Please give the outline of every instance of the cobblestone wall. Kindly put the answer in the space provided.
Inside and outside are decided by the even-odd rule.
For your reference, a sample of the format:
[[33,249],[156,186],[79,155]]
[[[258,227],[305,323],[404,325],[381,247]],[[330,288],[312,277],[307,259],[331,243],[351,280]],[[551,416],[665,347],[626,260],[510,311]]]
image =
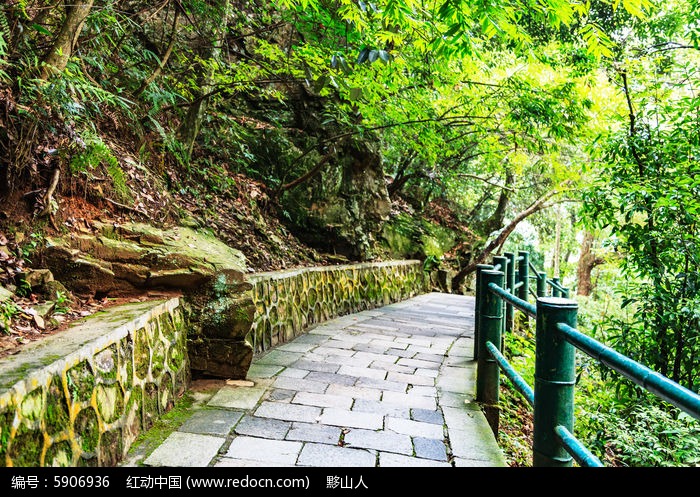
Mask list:
[[302,333],[310,326],[341,315],[378,307],[409,298],[428,291],[429,278],[425,275],[421,261],[394,261],[388,262],[306,268],[295,270],[258,273],[247,278],[253,285],[253,301],[257,307],[248,340],[253,345],[255,353],[260,353],[280,343],[288,341]]
[[186,345],[186,334],[178,299],[167,301],[138,303],[112,308],[91,317],[77,326],[33,344],[0,365],[0,461],[6,466],[24,467],[57,466],[113,466],[123,458],[136,437],[172,406],[177,395],[184,391],[190,379]]

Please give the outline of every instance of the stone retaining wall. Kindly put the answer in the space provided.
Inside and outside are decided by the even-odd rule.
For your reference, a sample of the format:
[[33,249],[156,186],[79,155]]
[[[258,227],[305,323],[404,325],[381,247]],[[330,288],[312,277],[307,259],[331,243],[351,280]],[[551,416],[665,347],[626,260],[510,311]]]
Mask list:
[[5,466],[72,466],[114,466],[123,458],[138,434],[150,428],[155,420],[171,408],[176,397],[186,389],[190,380],[186,343],[186,332],[178,299],[157,302],[151,301],[110,308],[91,316],[68,330],[29,345],[18,355],[3,359],[0,363],[0,461]]
[[415,260],[307,268],[254,274],[247,278],[253,285],[253,299],[256,309],[248,340],[253,346],[255,353],[260,353],[280,343],[288,341],[302,333],[311,326],[332,318],[350,313],[378,307],[409,298],[428,291],[431,279],[424,273],[422,262]]

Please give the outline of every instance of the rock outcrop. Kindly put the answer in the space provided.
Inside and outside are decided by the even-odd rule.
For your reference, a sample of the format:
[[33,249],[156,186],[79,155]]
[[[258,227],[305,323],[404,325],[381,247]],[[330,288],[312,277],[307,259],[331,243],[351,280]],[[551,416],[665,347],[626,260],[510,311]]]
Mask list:
[[386,186],[380,155],[364,141],[350,141],[343,144],[342,149],[325,170],[306,184],[286,193],[282,199],[282,206],[289,212],[296,235],[311,245],[329,253],[344,255],[348,260],[367,261],[375,259],[383,249],[378,238],[384,224],[390,217],[391,203]]
[[162,290],[181,293],[188,322],[188,349],[193,374],[235,379],[244,379],[253,357],[253,348],[245,339],[252,325],[254,308],[250,283],[245,282],[245,275],[248,271],[246,258],[241,252],[228,246],[210,234],[185,227],[159,229],[149,225],[137,223],[122,225],[95,223],[95,233],[73,234],[47,240],[43,255],[44,266],[75,295],[86,297],[127,296]]

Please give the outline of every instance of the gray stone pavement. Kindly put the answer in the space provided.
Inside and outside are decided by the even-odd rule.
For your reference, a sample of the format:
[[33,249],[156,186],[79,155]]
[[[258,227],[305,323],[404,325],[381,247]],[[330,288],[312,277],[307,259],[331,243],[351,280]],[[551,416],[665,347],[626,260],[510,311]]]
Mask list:
[[506,467],[504,457],[478,405],[474,401],[476,364],[473,358],[474,297],[437,293],[429,293],[398,303],[333,319],[317,326],[302,335],[255,358],[245,382],[195,380],[190,389],[195,401],[179,428],[154,441],[155,431],[147,434],[148,443],[135,444],[123,466],[176,467]]

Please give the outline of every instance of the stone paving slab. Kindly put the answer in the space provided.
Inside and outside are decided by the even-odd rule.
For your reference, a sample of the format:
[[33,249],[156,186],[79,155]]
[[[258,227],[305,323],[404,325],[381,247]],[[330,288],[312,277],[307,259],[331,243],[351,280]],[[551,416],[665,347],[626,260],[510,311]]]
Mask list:
[[413,453],[413,444],[410,436],[400,434],[360,429],[354,429],[345,434],[344,441],[348,446],[355,448],[374,449],[382,451],[410,455]]
[[[326,383],[330,386],[331,384],[351,386],[357,381],[356,377],[348,375],[331,373],[317,372],[311,371],[305,378],[309,380],[321,382]],[[329,393],[326,389],[326,393]]]
[[390,416],[399,418],[410,419],[410,409],[404,406],[400,406],[380,401],[360,399],[355,399],[352,409],[354,411],[379,414],[383,416]]
[[286,439],[307,442],[314,442],[335,445],[339,443],[342,432],[342,428],[335,426],[331,426],[320,424],[293,422],[292,427],[286,435]]
[[303,378],[307,376],[310,372],[310,371],[296,368],[292,367],[286,367],[276,376],[282,377],[299,378]]
[[341,366],[345,366],[365,368],[369,366],[372,361],[370,359],[358,356],[356,351],[348,351],[346,352],[352,352],[352,355],[329,355],[325,356],[324,360],[330,363],[335,364]]
[[262,364],[284,366],[290,365],[304,356],[304,353],[300,352],[292,352],[287,350],[273,349],[266,353],[257,360],[255,364]]
[[313,343],[306,343],[290,342],[278,346],[276,350],[304,353],[308,352],[317,347],[317,345]]
[[[400,358],[397,363],[397,365],[409,366],[411,367],[425,369],[438,369],[442,362],[432,361],[427,361],[418,359]],[[432,355],[435,357],[440,357],[437,355]]]
[[284,371],[285,367],[277,365],[269,364],[252,364],[248,372],[248,378],[271,378]]
[[374,361],[369,364],[369,368],[383,370],[389,372],[389,371],[409,374],[413,374],[416,368],[412,367],[405,366],[399,365],[393,362],[385,361]]
[[447,461],[448,459],[445,443],[442,440],[419,437],[415,437],[413,440],[416,457],[440,461]]
[[194,434],[177,431],[169,435],[144,461],[145,466],[195,467],[206,467],[216,455],[226,440],[225,438],[208,435]]
[[438,388],[434,386],[417,385],[413,385],[407,392],[408,395],[417,396],[425,396],[437,398],[438,394]]
[[409,393],[404,394],[397,392],[387,391],[382,394],[382,403],[410,408],[420,408],[433,410],[437,408],[437,402],[434,396],[413,395]]
[[223,386],[209,401],[208,405],[214,407],[221,407],[243,409],[252,409],[260,400],[271,383],[269,380],[262,379],[257,381],[255,385],[251,387],[237,386]]
[[266,463],[275,463],[289,465],[294,465],[302,448],[303,444],[300,442],[281,440],[270,440],[261,438],[244,436],[237,436],[232,441],[224,457],[240,459],[260,461]]
[[398,349],[389,349],[388,347],[382,346],[373,345],[369,344],[358,343],[353,346],[353,350],[361,352],[373,353],[379,355],[384,355],[390,350],[397,353],[400,352],[406,352]]
[[200,434],[207,434],[221,436],[226,436],[239,421],[244,413],[239,411],[235,411],[220,409],[204,409],[193,413],[180,427],[178,431]]
[[298,393],[294,390],[288,389],[281,389],[275,388],[270,390],[268,394],[264,398],[269,401],[276,401],[280,402],[291,403],[294,396]]
[[369,378],[377,380],[382,380],[386,379],[388,374],[386,371],[367,368],[363,368],[351,366],[341,366],[337,373],[341,374],[354,376],[356,377]]
[[408,348],[408,344],[388,340],[384,339],[375,339],[368,344],[381,347],[385,347],[389,349],[396,349],[405,350]]
[[316,393],[323,393],[328,387],[328,383],[300,378],[285,376],[277,376],[273,384],[274,388],[283,388]]
[[[351,347],[345,348],[335,347],[325,344],[326,345],[319,346],[314,349],[314,354],[324,355],[327,357],[332,356],[337,359],[339,356],[348,357],[355,355],[355,351],[351,350]],[[357,364],[358,366],[361,364]],[[345,343],[342,344],[346,345]]]
[[352,353],[354,353],[353,346],[355,345],[354,342],[331,339],[323,345],[323,347],[344,350],[352,350]]
[[371,450],[350,448],[322,444],[310,443],[304,445],[298,460],[297,465],[301,466],[322,467],[376,467],[376,452]]
[[375,353],[371,352],[359,351],[355,353],[354,357],[358,359],[362,359],[368,361],[367,365],[374,361],[390,362],[395,363],[401,358],[394,355],[397,351],[392,350],[391,354],[385,353]]
[[442,439],[444,435],[442,426],[431,423],[427,423],[418,421],[402,419],[391,417],[387,417],[386,422],[386,429],[399,433],[427,438]]
[[[438,368],[428,368],[430,369],[422,368],[417,368],[413,375],[422,376],[434,379],[438,377],[439,371],[438,373]],[[425,385],[420,385],[423,386],[427,386]]]
[[321,414],[323,409],[316,407],[265,401],[254,412],[254,416],[291,421],[316,422]]
[[292,403],[312,406],[333,408],[350,409],[354,400],[350,397],[328,394],[321,394],[306,392],[298,392],[292,400]]
[[445,421],[443,416],[440,410],[432,410],[419,408],[411,409],[411,419],[418,421],[436,424],[439,425],[443,425]]
[[443,461],[436,461],[407,456],[393,453],[389,453],[379,452],[379,467],[399,467],[403,468],[408,467],[453,467],[450,463]]
[[337,426],[353,428],[364,428],[377,430],[383,428],[384,423],[384,419],[382,415],[377,413],[367,412],[353,411],[345,409],[331,408],[325,408],[319,419],[319,423]]
[[332,383],[327,387],[326,393],[330,394],[347,396],[353,399],[375,400],[379,400],[382,394],[382,390],[373,388],[366,388],[359,386],[347,386],[342,384]]
[[386,381],[400,382],[409,384],[414,385],[420,385],[431,386],[435,385],[435,381],[434,377],[414,374],[415,375],[410,375],[403,373],[388,372],[386,375]]
[[286,464],[267,461],[250,460],[223,456],[218,459],[212,466],[215,467],[259,467],[263,468],[280,467],[294,467],[296,464]]
[[369,388],[399,392],[406,392],[408,388],[408,384],[402,382],[382,380],[366,377],[361,377],[356,380],[355,387]]
[[276,439],[280,440],[284,439],[291,428],[292,423],[288,421],[284,421],[276,419],[245,415],[236,426],[235,431],[236,435],[242,435],[261,438]]

